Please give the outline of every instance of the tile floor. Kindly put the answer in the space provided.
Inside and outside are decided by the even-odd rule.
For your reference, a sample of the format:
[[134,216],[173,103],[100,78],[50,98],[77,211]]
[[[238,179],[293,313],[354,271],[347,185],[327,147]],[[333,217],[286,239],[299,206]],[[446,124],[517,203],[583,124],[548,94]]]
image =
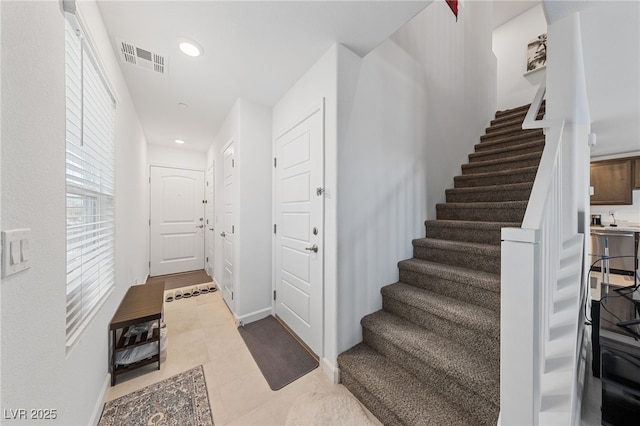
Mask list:
[[[333,384],[321,370],[317,369],[278,391],[272,391],[265,380],[238,332],[231,314],[219,293],[215,292],[164,303],[164,319],[168,328],[168,342],[166,358],[162,360],[161,370],[155,370],[153,365],[119,376],[117,385],[106,390],[105,401],[111,400],[199,365],[203,365],[207,383],[212,412],[216,426],[229,425],[284,425],[290,409],[300,397],[312,392],[342,396],[351,395],[343,386]],[[336,418],[331,423],[346,424],[348,415],[343,420]],[[380,424],[371,414],[366,412],[374,424]]]

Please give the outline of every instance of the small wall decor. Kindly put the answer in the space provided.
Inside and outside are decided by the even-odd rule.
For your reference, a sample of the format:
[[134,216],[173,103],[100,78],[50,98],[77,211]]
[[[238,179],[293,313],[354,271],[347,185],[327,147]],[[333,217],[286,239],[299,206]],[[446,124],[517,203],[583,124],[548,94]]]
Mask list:
[[541,69],[546,67],[547,53],[547,35],[548,34],[544,33],[533,39],[528,43],[527,52],[527,69],[525,74]]

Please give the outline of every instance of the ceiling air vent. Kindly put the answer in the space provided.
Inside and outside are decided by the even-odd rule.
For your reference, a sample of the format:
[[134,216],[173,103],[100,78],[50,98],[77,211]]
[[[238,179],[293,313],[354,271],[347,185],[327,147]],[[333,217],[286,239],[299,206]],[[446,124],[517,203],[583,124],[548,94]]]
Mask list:
[[164,75],[167,73],[167,58],[164,56],[139,47],[127,42],[118,39],[120,50],[121,58],[124,62],[135,66],[141,68]]

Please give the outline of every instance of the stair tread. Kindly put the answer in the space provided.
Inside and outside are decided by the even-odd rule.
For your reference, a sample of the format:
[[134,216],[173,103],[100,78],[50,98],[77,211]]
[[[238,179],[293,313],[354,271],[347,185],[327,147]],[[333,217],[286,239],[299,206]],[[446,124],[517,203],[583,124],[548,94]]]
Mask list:
[[494,185],[477,186],[471,187],[451,188],[444,191],[447,193],[465,193],[503,191],[521,190],[525,190],[532,189],[533,185],[533,182],[523,182],[521,183],[504,184]]
[[502,121],[498,122],[493,122],[496,120],[492,120],[493,123],[490,123],[490,126],[486,128],[486,130],[505,127],[509,127],[513,125],[517,125],[522,123],[527,113],[520,115],[516,115],[512,117],[505,117]]
[[361,343],[338,356],[338,360],[341,369],[348,371],[357,381],[379,400],[405,424],[432,424],[463,425],[474,424],[473,420],[455,406],[444,396],[434,389],[412,375],[397,364],[380,354],[365,344]]
[[[523,122],[527,114],[528,110],[523,111],[499,116],[495,118],[490,121],[489,128],[496,126],[500,126],[505,123],[509,123],[513,122],[517,120],[521,123]],[[541,108],[536,118],[539,119],[545,116],[546,110],[545,108]]]
[[482,172],[477,173],[462,175],[454,176],[454,180],[475,180],[482,177],[497,176],[515,175],[520,174],[527,171],[537,171],[538,167],[536,166],[530,166],[517,169],[499,170],[500,171]]
[[469,154],[469,159],[480,159],[487,156],[503,154],[515,151],[540,147],[540,151],[542,151],[545,143],[544,139],[540,140],[528,141],[525,142],[514,144],[509,145],[491,149],[485,149]]
[[476,161],[469,163],[461,165],[462,170],[469,169],[484,167],[492,165],[505,165],[509,163],[514,162],[540,158],[542,154],[542,151],[539,152],[529,153],[515,155],[508,157],[486,160]]
[[427,311],[442,318],[449,320],[464,327],[471,328],[496,339],[500,338],[499,337],[500,318],[497,312],[434,292],[399,282],[383,287],[381,290],[383,297],[389,297],[420,310]]
[[[491,222],[475,221],[453,220],[431,219],[425,221],[425,226],[435,226],[448,227],[472,229],[500,229],[504,227],[521,227],[521,222]],[[457,188],[461,190],[475,188],[482,188],[480,187],[472,187],[468,188]]]
[[385,311],[378,311],[363,318],[361,322],[363,327],[403,350],[422,363],[447,375],[470,390],[483,396],[490,404],[492,400],[496,406],[499,402],[499,366],[489,362],[469,351],[465,347],[442,336]]
[[[510,115],[505,115],[495,119],[491,120],[490,125],[487,129],[498,128],[512,125],[517,124],[521,124],[526,116],[528,110],[523,111],[523,112]],[[543,107],[538,113],[538,117],[544,116],[545,110]]]
[[529,201],[497,201],[495,202],[481,202],[439,203],[435,205],[440,208],[455,209],[462,209],[466,208],[475,209],[508,209],[515,208],[526,207]]
[[[496,118],[505,116],[511,114],[518,113],[526,114],[526,113],[529,109],[531,107],[531,103],[511,108],[504,110],[498,110],[495,115],[496,115]],[[543,100],[541,104],[541,110],[544,110],[546,106],[546,100]]]
[[496,293],[500,291],[500,275],[488,272],[477,271],[459,266],[449,265],[420,259],[413,258],[398,262],[399,268],[447,279],[460,282],[468,282],[470,286],[482,288]]
[[545,135],[541,131],[537,131],[533,130],[525,130],[507,135],[483,135],[480,139],[480,143],[474,145],[474,151],[477,152],[489,149],[495,149],[496,146],[505,146],[518,144],[527,141],[536,141],[545,140]]
[[500,252],[501,248],[494,245],[481,243],[465,242],[433,238],[420,238],[412,241],[413,247],[418,247],[437,248],[437,249],[454,251],[467,253],[471,255],[479,255],[500,256]]
[[494,140],[512,137],[516,140],[524,138],[528,136],[533,136],[538,135],[543,133],[541,129],[507,129],[503,130],[485,134],[480,137],[481,142],[496,141]]

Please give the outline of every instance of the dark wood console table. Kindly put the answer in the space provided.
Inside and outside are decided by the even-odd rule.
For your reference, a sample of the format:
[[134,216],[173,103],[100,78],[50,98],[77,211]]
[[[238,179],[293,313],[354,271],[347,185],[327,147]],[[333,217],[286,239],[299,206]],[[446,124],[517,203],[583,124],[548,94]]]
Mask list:
[[[134,285],[130,287],[113,317],[110,323],[111,341],[111,385],[114,386],[118,375],[152,363],[157,362],[157,369],[160,370],[160,321],[162,313],[163,303],[164,282],[158,282],[153,284]],[[157,343],[157,354],[153,356],[128,365],[116,365],[116,353],[143,345]],[[152,328],[153,332],[145,332],[139,337],[127,338],[126,333],[132,326],[156,320],[158,328]]]

